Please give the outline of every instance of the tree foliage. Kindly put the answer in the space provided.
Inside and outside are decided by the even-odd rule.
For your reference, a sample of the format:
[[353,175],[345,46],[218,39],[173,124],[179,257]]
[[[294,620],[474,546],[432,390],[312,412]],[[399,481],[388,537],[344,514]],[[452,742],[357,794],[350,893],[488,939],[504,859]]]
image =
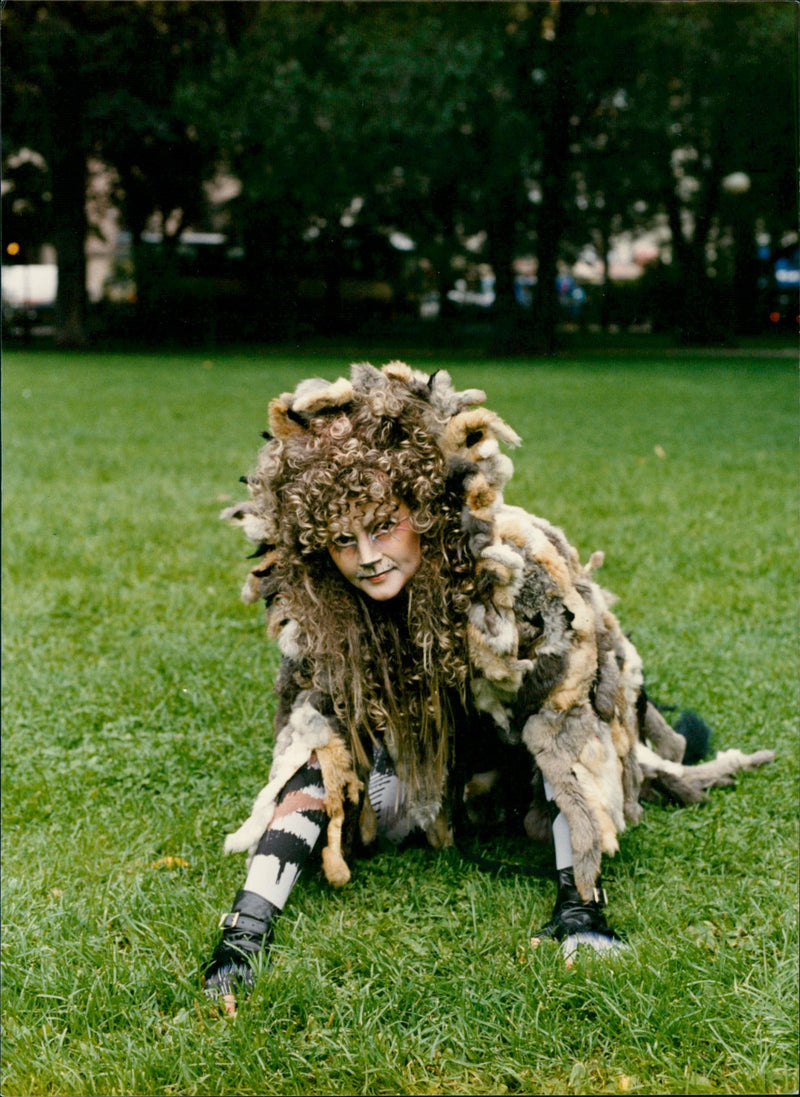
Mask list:
[[[290,318],[303,277],[316,276],[327,286],[322,311],[329,324],[341,323],[340,279],[360,266],[363,275],[398,278],[402,263],[384,243],[394,230],[414,239],[416,263],[427,268],[445,302],[458,266],[468,259],[489,262],[495,271],[497,323],[507,346],[553,348],[556,319],[555,276],[558,260],[573,258],[591,241],[605,257],[612,234],[667,222],[672,236],[664,284],[681,282],[679,329],[686,340],[717,338],[734,317],[709,307],[716,284],[727,279],[738,288],[734,313],[743,318],[753,277],[753,239],[757,229],[775,238],[792,226],[796,8],[780,2],[722,4],[642,3],[197,3],[14,2],[4,12],[5,163],[18,209],[22,195],[58,247],[64,335],[78,339],[83,329],[82,260],[88,163],[98,161],[114,171],[113,199],[136,242],[155,214],[175,235],[183,225],[200,225],[209,214],[203,184],[222,171],[239,180],[242,189],[229,208],[229,232],[246,247],[249,292],[261,313]],[[525,253],[538,257],[539,277],[533,310],[525,314],[515,305],[512,260]],[[18,164],[20,148],[34,149],[46,166],[46,178],[27,163],[27,183]],[[737,199],[723,183],[734,172],[747,173],[751,189]],[[49,222],[43,215],[43,193],[52,194]]]
[[58,252],[61,339],[79,344],[85,338],[85,241],[88,231],[86,205],[90,162],[96,158],[114,171],[116,179],[114,197],[132,231],[140,233],[150,213],[183,209],[189,221],[201,207],[202,166],[192,131],[185,126],[175,108],[175,87],[183,68],[206,58],[216,24],[223,20],[227,5],[196,5],[186,2],[137,4],[93,0],[89,2],[13,2],[4,10],[4,153],[28,146],[41,154],[47,166],[52,197],[52,240]]

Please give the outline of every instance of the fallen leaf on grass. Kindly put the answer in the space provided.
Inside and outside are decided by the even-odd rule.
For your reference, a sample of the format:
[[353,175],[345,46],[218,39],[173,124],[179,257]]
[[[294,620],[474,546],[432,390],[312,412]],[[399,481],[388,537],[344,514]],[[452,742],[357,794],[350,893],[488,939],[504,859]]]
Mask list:
[[189,867],[189,863],[180,857],[169,855],[165,855],[149,865],[151,869],[164,868],[171,870],[178,868],[184,868]]

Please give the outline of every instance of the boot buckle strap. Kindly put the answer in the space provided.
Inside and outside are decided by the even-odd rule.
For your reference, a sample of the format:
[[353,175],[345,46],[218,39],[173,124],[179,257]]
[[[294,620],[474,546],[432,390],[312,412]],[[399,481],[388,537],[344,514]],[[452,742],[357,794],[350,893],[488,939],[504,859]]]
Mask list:
[[270,920],[256,917],[240,910],[235,910],[220,917],[219,928],[223,930],[232,930],[237,929],[239,933],[243,933],[250,936],[262,936],[270,930]]

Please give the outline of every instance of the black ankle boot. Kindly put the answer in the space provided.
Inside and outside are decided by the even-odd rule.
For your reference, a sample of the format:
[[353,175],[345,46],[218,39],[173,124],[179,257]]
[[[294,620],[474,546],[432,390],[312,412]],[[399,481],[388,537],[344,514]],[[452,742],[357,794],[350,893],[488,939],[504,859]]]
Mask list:
[[621,942],[619,935],[607,925],[603,912],[607,897],[598,880],[593,899],[587,902],[582,899],[575,884],[574,872],[571,867],[557,871],[558,892],[552,918],[534,937],[539,938],[554,938],[560,942],[570,936],[583,935],[588,939],[593,936],[604,938],[611,942]]
[[260,952],[267,952],[272,942],[274,917],[279,913],[278,908],[255,893],[240,889],[235,898],[232,912],[221,917],[220,924],[223,934],[204,972],[205,994],[214,998],[230,994],[247,994],[254,986],[253,965]]

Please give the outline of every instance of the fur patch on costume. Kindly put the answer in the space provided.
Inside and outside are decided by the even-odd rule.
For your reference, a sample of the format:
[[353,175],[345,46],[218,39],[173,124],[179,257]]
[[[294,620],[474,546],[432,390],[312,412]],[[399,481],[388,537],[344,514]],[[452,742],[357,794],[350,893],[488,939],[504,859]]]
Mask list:
[[312,752],[328,745],[334,733],[330,723],[308,701],[308,692],[299,694],[288,720],[277,736],[273,760],[268,781],[255,800],[250,816],[238,830],[226,837],[224,847],[226,852],[247,851],[252,856],[260,838],[272,820],[278,796],[286,783],[302,765],[308,762]]
[[487,396],[484,391],[477,389],[468,389],[461,392],[455,392],[450,374],[445,370],[439,370],[431,376],[427,382],[431,406],[435,409],[441,419],[446,420],[451,418],[468,406],[484,404]]
[[289,620],[283,626],[277,636],[278,647],[283,655],[295,659],[299,658],[301,654],[300,647],[298,643],[299,625],[294,620]]
[[516,656],[518,644],[518,634],[514,620],[493,610],[487,611],[487,607],[481,604],[473,604],[469,611],[469,620],[473,628],[472,637],[480,636],[480,643],[486,646],[495,654],[500,656],[509,655]]
[[518,446],[521,441],[520,436],[496,414],[485,408],[476,408],[456,414],[447,424],[441,440],[442,449],[447,453],[474,458],[473,454],[476,448],[488,438],[497,439],[511,446]]
[[241,593],[242,600],[247,604],[261,600],[270,606],[277,593],[277,584],[274,578],[273,569],[277,553],[273,550],[267,550],[258,564],[253,567],[248,575]]
[[590,576],[593,571],[597,570],[603,566],[605,555],[602,550],[597,550],[591,554],[589,561],[585,566],[585,573]]
[[230,521],[241,528],[248,540],[255,544],[261,543],[265,538],[266,530],[261,516],[256,513],[252,504],[246,502],[224,509],[220,515],[221,519]]
[[489,523],[502,502],[502,497],[494,486],[490,484],[483,472],[479,470],[467,482],[467,490],[465,498],[465,502],[468,509],[475,518]]
[[281,442],[294,433],[298,433],[305,428],[300,423],[290,417],[290,405],[282,398],[276,398],[271,401],[268,408],[268,421],[271,434]]
[[618,850],[617,834],[625,829],[620,763],[613,745],[610,727],[601,720],[595,720],[594,735],[588,739],[574,767],[574,771],[589,806],[599,823],[601,848],[603,853],[612,854]]
[[453,847],[454,842],[453,828],[450,822],[448,812],[441,807],[435,819],[425,827],[425,832],[429,845],[434,849],[441,849]]
[[359,832],[361,840],[364,846],[368,846],[374,842],[377,837],[378,831],[378,821],[376,813],[368,795],[363,798],[362,808],[359,817]]
[[241,591],[241,599],[246,604],[253,604],[261,599],[261,584],[258,578],[251,571],[247,577]]
[[354,390],[350,381],[344,378],[339,378],[332,384],[320,379],[313,379],[302,383],[296,388],[291,405],[293,412],[311,415],[323,409],[340,407],[352,401],[354,397]]
[[603,821],[599,820],[575,771],[576,762],[581,756],[587,743],[596,733],[596,718],[587,704],[586,706],[562,713],[545,710],[529,718],[523,730],[523,740],[531,751],[543,775],[554,789],[557,806],[567,819],[574,860],[575,885],[585,901],[591,900],[596,880],[600,872],[603,845],[607,838]]
[[384,366],[382,372],[388,378],[408,384],[412,378],[412,370],[407,364],[398,360],[394,360]]
[[[510,713],[501,701],[498,690],[485,677],[474,677],[471,684],[471,693],[477,710],[488,714],[499,728],[506,732],[510,732]],[[507,695],[507,700],[512,701],[516,691],[511,690]]]
[[533,665],[530,661],[514,659],[505,654],[497,654],[483,631],[469,623],[467,627],[467,637],[471,662],[476,669],[482,672],[485,677],[507,695],[512,696],[517,692],[522,682],[524,673],[531,669]]
[[321,769],[325,791],[324,807],[328,815],[327,843],[322,852],[323,870],[328,881],[335,887],[341,887],[349,882],[351,874],[342,854],[342,829],[345,817],[344,803],[346,798],[357,805],[363,785],[354,771],[350,754],[342,740],[334,734],[327,744],[317,749],[316,753]]
[[648,702],[643,731],[645,739],[657,753],[663,761],[678,763],[683,761],[686,744],[685,739],[674,730],[652,704]]

